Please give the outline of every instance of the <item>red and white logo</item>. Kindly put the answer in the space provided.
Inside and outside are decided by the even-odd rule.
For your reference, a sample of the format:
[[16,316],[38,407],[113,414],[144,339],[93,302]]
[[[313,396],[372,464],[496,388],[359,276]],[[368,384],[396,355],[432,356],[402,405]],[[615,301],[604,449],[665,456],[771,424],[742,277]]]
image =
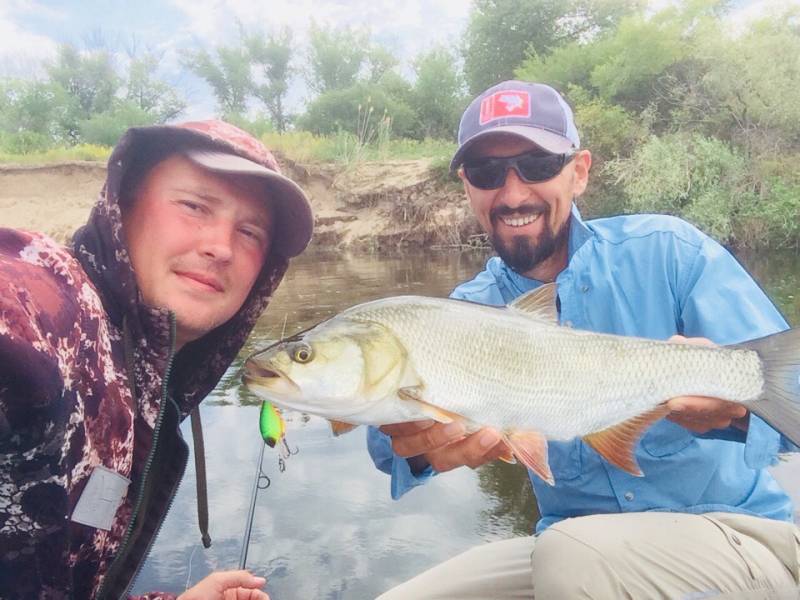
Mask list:
[[531,107],[530,96],[527,91],[505,90],[496,92],[481,102],[479,124],[484,125],[490,122],[501,118],[514,117],[529,118],[531,115]]

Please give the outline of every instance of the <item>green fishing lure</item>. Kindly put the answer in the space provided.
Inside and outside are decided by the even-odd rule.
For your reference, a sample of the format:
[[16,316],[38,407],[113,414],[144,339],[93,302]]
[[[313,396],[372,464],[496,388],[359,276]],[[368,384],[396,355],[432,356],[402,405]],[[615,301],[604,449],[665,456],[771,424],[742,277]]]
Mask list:
[[283,439],[285,432],[285,424],[280,414],[272,404],[267,401],[263,401],[260,412],[259,425],[261,435],[266,444],[273,448]]

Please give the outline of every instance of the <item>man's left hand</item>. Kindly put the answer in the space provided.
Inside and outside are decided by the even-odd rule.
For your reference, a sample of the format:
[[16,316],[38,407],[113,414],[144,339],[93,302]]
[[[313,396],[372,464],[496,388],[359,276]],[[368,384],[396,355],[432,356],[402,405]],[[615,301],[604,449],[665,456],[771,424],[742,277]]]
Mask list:
[[[667,405],[672,411],[666,418],[694,432],[703,434],[713,429],[723,429],[733,426],[746,432],[749,421],[749,411],[740,404],[716,398],[697,396],[680,396],[667,401]],[[673,342],[714,346],[713,342],[705,338],[687,338],[676,334],[667,341]]]

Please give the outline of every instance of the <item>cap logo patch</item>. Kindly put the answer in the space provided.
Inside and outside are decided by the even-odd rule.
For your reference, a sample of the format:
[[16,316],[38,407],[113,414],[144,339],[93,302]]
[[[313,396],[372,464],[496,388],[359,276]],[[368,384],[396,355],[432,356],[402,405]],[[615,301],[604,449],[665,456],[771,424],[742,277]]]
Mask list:
[[496,92],[481,102],[479,124],[484,125],[492,121],[503,118],[512,117],[529,118],[531,115],[531,107],[530,96],[527,91],[505,90]]

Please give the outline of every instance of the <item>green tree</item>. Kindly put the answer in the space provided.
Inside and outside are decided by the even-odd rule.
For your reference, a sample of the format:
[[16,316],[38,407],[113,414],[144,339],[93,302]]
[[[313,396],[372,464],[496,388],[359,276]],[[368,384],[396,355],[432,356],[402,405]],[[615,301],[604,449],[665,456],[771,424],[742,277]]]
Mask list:
[[129,67],[127,81],[127,89],[125,100],[145,113],[153,116],[154,122],[163,123],[177,117],[185,110],[186,103],[171,86],[153,77],[158,65],[158,57],[151,52],[138,57],[132,57]]
[[637,0],[473,0],[473,8],[467,28],[462,50],[465,76],[470,91],[473,95],[500,81],[512,78],[515,70],[530,55],[547,56],[553,49],[570,41],[597,37],[603,32],[613,28],[621,17],[642,3]]
[[367,32],[350,29],[334,29],[319,26],[312,22],[309,34],[309,69],[307,75],[307,83],[311,89],[321,94],[327,92],[348,88],[355,84],[368,57],[370,50]]
[[245,36],[245,42],[251,62],[260,69],[264,79],[264,83],[253,83],[253,93],[265,106],[278,132],[286,131],[289,119],[285,111],[284,101],[288,91],[291,74],[290,62],[292,53],[292,31],[285,27],[281,32],[267,36],[257,33],[250,34]]
[[407,137],[413,135],[416,125],[415,115],[410,106],[401,100],[391,95],[379,85],[363,82],[359,82],[348,88],[328,91],[317,96],[308,106],[305,114],[298,119],[298,126],[316,134],[333,134],[343,131],[357,135],[361,143],[369,143],[377,133],[379,128],[389,125],[395,135]]
[[77,112],[76,101],[58,84],[48,81],[7,80],[0,82],[0,132],[2,136],[1,144],[7,152],[22,153],[45,149],[55,144],[62,144],[70,140],[69,133],[72,128],[68,127],[71,117]]
[[65,44],[60,46],[56,61],[47,68],[50,80],[59,85],[76,100],[80,118],[87,118],[94,114],[110,109],[122,82],[116,73],[110,53],[106,50],[98,50],[90,52],[80,52],[73,46]]
[[367,53],[366,59],[368,74],[367,79],[374,83],[378,83],[386,76],[393,72],[399,64],[398,58],[387,49],[377,44],[373,44],[369,49]]
[[420,131],[419,137],[431,137],[451,140],[455,138],[461,113],[466,106],[466,102],[460,75],[454,66],[455,61],[451,52],[444,48],[436,48],[418,56],[413,63],[416,75],[412,96],[412,106],[418,119]]
[[94,115],[87,119],[82,120],[77,124],[81,142],[109,146],[114,146],[125,131],[129,128],[156,124],[157,118],[153,112],[148,112],[129,100],[117,101],[111,109]]
[[250,66],[250,57],[246,47],[242,46],[220,46],[215,49],[214,56],[204,49],[184,53],[184,65],[208,83],[212,88],[220,110],[224,117],[235,115],[242,115],[246,109],[247,98],[253,87]]

